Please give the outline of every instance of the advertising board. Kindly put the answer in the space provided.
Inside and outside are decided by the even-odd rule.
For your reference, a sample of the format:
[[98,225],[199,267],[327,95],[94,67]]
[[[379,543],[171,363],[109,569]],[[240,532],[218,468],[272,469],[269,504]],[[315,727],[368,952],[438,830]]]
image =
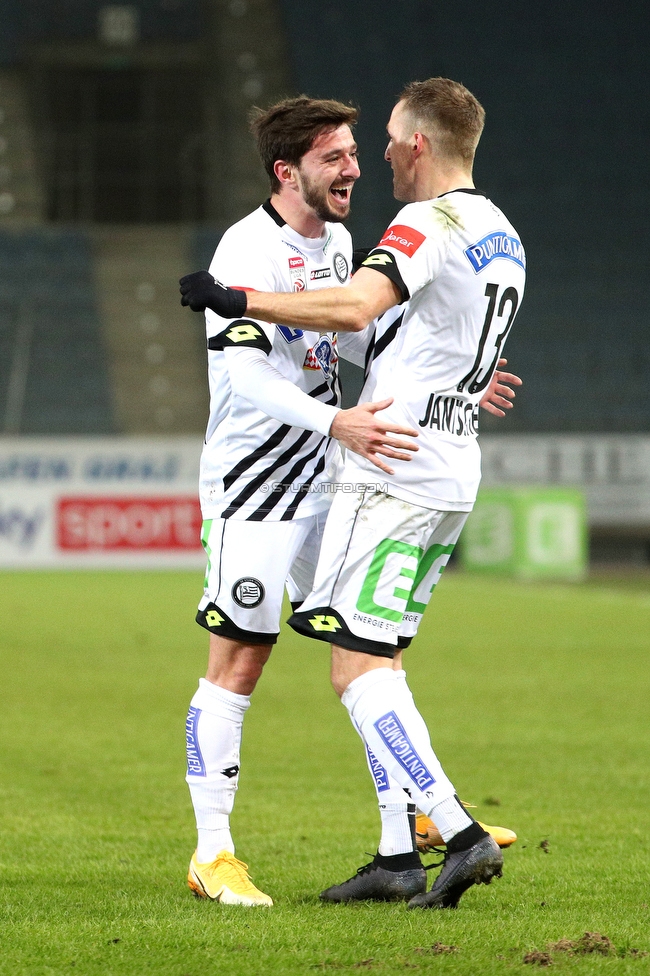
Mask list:
[[646,434],[556,434],[496,435],[490,434],[479,437],[482,454],[482,487],[515,486],[561,486],[577,488],[583,492],[587,508],[587,523],[590,529],[636,533],[650,536],[650,437]]
[[[206,561],[199,541],[201,520],[198,497],[198,471],[202,444],[200,437],[0,437],[0,567],[49,568],[160,568],[203,567]],[[480,436],[483,461],[483,488],[553,486],[579,489],[585,497],[588,528],[650,534],[650,435],[499,435],[489,434]]]
[[202,441],[197,437],[152,438],[0,438],[0,567],[84,567],[145,568],[204,567],[205,559],[200,542],[201,515],[198,498],[198,468]]

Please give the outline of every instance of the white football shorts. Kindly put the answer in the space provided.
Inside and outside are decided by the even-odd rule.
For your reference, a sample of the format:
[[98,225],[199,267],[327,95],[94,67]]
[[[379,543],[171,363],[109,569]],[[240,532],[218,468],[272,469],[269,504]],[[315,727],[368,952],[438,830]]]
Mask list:
[[414,637],[427,604],[457,541],[467,517],[467,512],[439,511],[421,507],[374,489],[367,488],[361,491],[336,493],[323,536],[313,590],[290,620],[291,626],[300,633],[353,650],[391,658]]
[[289,521],[252,521],[214,518],[203,522],[202,542],[208,558],[203,598],[200,602],[196,619],[199,624],[214,634],[235,640],[263,644],[275,644],[279,633],[285,586],[293,606],[299,605],[312,588],[320,544],[327,513],[323,513]]

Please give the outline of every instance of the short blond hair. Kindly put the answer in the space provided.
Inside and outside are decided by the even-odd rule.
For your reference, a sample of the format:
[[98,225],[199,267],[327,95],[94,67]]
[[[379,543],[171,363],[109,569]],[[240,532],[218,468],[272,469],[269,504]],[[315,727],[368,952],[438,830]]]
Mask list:
[[399,96],[399,102],[403,103],[416,126],[422,128],[424,134],[435,142],[437,150],[447,157],[462,159],[465,163],[472,162],[484,125],[485,111],[474,95],[460,83],[441,77],[435,77],[422,82],[416,81],[407,85]]

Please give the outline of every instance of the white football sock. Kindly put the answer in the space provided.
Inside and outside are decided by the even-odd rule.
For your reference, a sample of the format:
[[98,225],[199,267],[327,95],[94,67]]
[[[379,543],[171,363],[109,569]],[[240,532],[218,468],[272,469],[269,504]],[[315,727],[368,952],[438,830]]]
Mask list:
[[198,835],[197,860],[201,863],[211,862],[222,849],[235,853],[229,825],[229,816],[232,810],[239,777],[240,747],[243,717],[250,704],[250,697],[233,693],[201,678],[199,687],[191,702],[186,724],[187,756],[187,781],[190,791],[196,819]]
[[426,724],[417,710],[403,671],[396,672],[388,668],[376,668],[359,676],[350,683],[343,694],[342,700],[367,745],[379,762],[402,788],[408,791],[419,809],[433,819],[432,814],[434,807],[455,794],[454,788],[444,772],[431,746]]
[[437,827],[444,841],[448,841],[456,834],[470,826],[475,821],[466,812],[455,795],[442,801],[435,806],[429,815]]
[[[381,820],[381,837],[377,852],[384,856],[408,853],[417,850],[415,842],[415,806],[400,785],[391,777],[364,742],[368,765],[377,793],[379,812]],[[357,727],[357,729],[363,741],[363,736]]]
[[213,814],[211,820],[222,819],[223,826],[215,829],[197,828],[198,840],[196,854],[197,861],[202,864],[210,863],[215,860],[217,854],[223,850],[227,850],[234,854],[234,846],[229,824],[229,816],[225,814]]
[[[415,805],[407,800],[394,803],[379,802],[379,809],[381,820],[381,837],[377,852],[383,856],[391,856],[410,853],[418,850],[414,839],[415,829]],[[405,795],[403,789],[401,794]]]

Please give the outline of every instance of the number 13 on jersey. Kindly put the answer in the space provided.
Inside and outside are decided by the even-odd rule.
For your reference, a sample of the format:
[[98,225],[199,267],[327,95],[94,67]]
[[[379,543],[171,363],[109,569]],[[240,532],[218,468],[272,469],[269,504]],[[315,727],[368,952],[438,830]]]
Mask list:
[[470,370],[457,386],[458,392],[466,391],[471,394],[483,391],[490,381],[501,355],[501,351],[513,323],[519,303],[519,294],[513,286],[502,288],[499,284],[488,283],[485,292],[488,304],[476,357]]

